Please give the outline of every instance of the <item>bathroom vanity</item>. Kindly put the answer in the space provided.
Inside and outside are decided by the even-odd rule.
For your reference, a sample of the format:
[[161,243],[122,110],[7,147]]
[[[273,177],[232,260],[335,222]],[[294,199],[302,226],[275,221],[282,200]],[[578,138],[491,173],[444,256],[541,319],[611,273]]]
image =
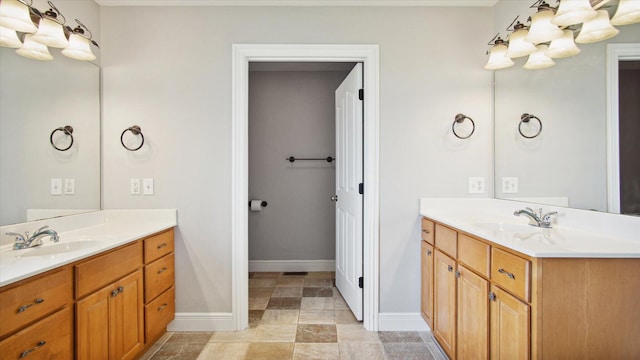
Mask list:
[[[10,245],[4,245],[0,253],[0,348],[0,353],[9,358],[64,359],[136,359],[162,335],[175,313],[174,262],[174,236],[175,216],[158,221],[132,223],[124,220],[127,214],[104,215],[103,222],[70,231],[59,232],[60,242],[55,244],[46,242],[42,247],[11,251]],[[58,250],[60,243],[68,250]],[[81,217],[100,217],[94,214]]]
[[[487,199],[448,202],[441,199],[423,199],[421,206],[421,288],[421,313],[440,345],[450,358],[533,359],[640,359],[640,310],[640,251],[638,219],[626,219],[616,234],[599,235],[587,226],[584,232],[557,225],[552,230],[530,227],[524,219],[513,217],[512,213],[523,205],[516,202]],[[570,209],[553,208],[560,212],[559,223],[575,214]]]

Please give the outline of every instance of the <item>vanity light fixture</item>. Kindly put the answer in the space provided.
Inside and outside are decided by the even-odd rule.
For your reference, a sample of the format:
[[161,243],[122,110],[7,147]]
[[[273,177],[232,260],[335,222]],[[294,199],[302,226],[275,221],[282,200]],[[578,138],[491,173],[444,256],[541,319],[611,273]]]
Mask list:
[[616,12],[611,20],[611,24],[616,26],[633,24],[640,22],[640,1],[636,0],[619,0],[619,3]]
[[551,22],[556,25],[561,26],[568,26],[582,23],[595,17],[597,14],[591,5],[589,0],[561,0],[555,16]]
[[538,45],[536,52],[532,53],[523,67],[524,69],[533,70],[542,69],[550,67],[555,65],[555,61],[545,54],[549,47],[546,45]]
[[581,51],[575,43],[574,39],[574,35],[573,31],[569,30],[564,30],[561,38],[556,39],[551,42],[547,51],[546,50],[546,55],[552,58],[564,58],[576,55]]
[[87,61],[95,60],[96,56],[91,52],[91,45],[99,46],[92,38],[91,32],[83,23],[76,19],[78,26],[74,29],[69,26],[65,25],[66,19],[50,0],[48,2],[50,9],[43,13],[32,6],[32,1],[22,0],[1,0],[0,5],[0,46],[14,48],[18,48],[17,53],[22,56],[33,59],[47,61],[54,59],[47,47],[62,48],[62,54],[70,58]]
[[490,41],[489,46],[493,41],[493,47],[489,51],[489,59],[487,63],[484,68],[488,70],[492,70],[503,69],[514,65],[514,62],[506,54],[508,49],[506,45],[504,40],[499,37],[499,34],[495,34],[497,35]]
[[609,13],[605,10],[598,10],[596,17],[583,23],[582,28],[575,40],[578,43],[592,43],[608,39],[613,37],[619,33],[619,30],[612,26],[609,20]]
[[16,0],[2,0],[0,3],[0,25],[20,32],[29,33],[33,33],[37,31],[37,27],[32,21],[30,15],[31,4],[28,5],[22,1]]
[[510,58],[516,58],[529,55],[536,51],[536,47],[531,43],[525,40],[528,34],[528,27],[518,21],[517,21],[518,17],[513,21],[517,23],[513,27],[513,32],[509,35],[508,42],[508,48],[506,56]]
[[554,8],[544,1],[540,0],[532,4],[532,8],[538,7],[537,13],[531,16],[531,24],[528,35],[525,40],[533,44],[538,44],[548,42],[562,36],[563,35],[562,30],[551,22],[555,15]]

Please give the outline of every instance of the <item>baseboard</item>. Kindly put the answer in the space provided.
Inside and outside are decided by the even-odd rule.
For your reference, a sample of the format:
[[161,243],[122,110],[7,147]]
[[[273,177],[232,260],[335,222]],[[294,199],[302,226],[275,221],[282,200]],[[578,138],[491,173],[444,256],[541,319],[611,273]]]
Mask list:
[[283,272],[287,271],[291,272],[314,271],[335,271],[335,260],[249,260],[249,272]]
[[168,331],[233,331],[234,329],[232,313],[176,313],[175,318],[168,326]]
[[421,316],[420,313],[380,313],[378,316],[379,331],[425,331],[430,332],[431,330]]

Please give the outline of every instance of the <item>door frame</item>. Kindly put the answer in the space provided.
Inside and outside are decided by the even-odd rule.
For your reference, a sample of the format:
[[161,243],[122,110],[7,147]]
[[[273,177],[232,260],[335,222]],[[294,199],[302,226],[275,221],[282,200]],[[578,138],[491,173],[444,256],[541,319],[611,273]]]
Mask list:
[[620,181],[619,174],[620,170],[619,157],[619,60],[640,60],[640,43],[620,43],[618,44],[607,44],[606,77],[606,86],[607,98],[606,102],[607,142],[607,212],[620,213]]
[[363,323],[365,330],[378,331],[379,297],[379,126],[379,45],[342,45],[274,44],[232,44],[232,50],[232,198],[231,204],[232,270],[232,322],[235,330],[245,330],[248,326],[248,166],[248,112],[249,62],[362,62],[364,66],[364,80],[365,96],[363,117],[364,121],[363,180],[365,187],[363,198],[363,273],[364,280],[363,299]]

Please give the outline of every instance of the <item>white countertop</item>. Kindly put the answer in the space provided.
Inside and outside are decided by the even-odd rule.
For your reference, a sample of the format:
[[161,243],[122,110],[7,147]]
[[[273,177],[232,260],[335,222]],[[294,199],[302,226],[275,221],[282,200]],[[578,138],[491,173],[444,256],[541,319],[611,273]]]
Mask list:
[[[443,199],[425,198],[420,200],[420,215],[527,255],[534,257],[575,258],[640,258],[640,218],[635,217],[591,212],[559,207],[543,206],[545,212],[558,210],[558,215],[551,229],[545,229],[529,226],[527,218],[514,216],[513,211],[529,206],[535,208],[540,206],[534,204],[492,199]],[[607,231],[608,228],[615,228],[615,231]]]
[[[86,216],[79,216],[74,229],[70,230],[59,231],[59,243],[50,242],[48,236],[43,239],[44,245],[34,249],[12,250],[12,244],[6,244],[0,247],[0,287],[100,253],[176,226],[177,221],[176,210],[109,210],[99,212]],[[41,251],[50,246],[61,244],[67,244],[84,240],[88,246],[76,250],[47,255],[33,256],[28,256],[30,252]],[[42,222],[48,224],[50,228],[56,230],[56,225],[64,228],[73,227],[67,223],[72,216],[64,220],[67,224],[56,223],[56,219]],[[42,224],[29,224],[31,230],[37,229]],[[2,233],[15,230],[7,226],[2,228]]]

